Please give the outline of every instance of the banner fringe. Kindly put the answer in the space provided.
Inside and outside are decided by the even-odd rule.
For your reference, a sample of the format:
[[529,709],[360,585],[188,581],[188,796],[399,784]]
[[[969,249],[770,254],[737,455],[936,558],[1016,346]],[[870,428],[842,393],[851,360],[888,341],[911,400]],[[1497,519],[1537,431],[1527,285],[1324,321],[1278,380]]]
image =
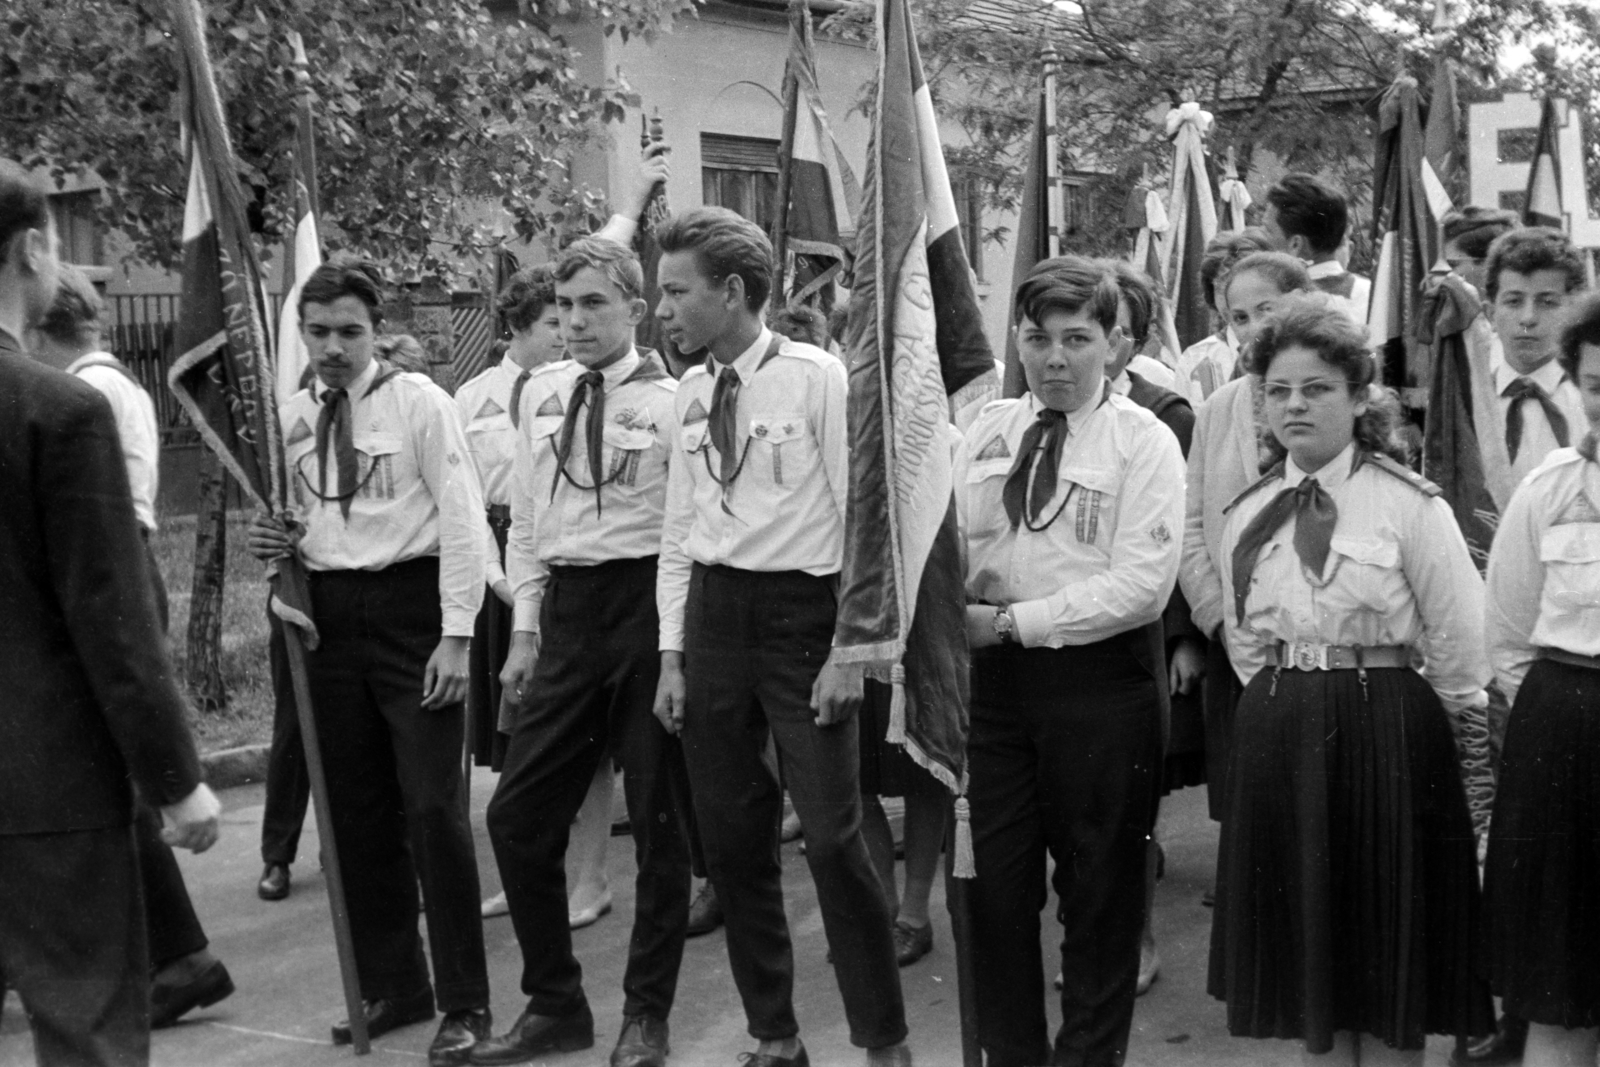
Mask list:
[[233,454],[231,449],[215,431],[190,393],[179,384],[183,375],[211,356],[228,343],[226,331],[220,331],[200,345],[177,357],[168,371],[167,380],[168,387],[188,416],[195,430],[243,490],[261,510],[270,510],[269,505],[258,494],[251,480]]
[[952,868],[953,877],[972,880],[976,875],[970,819],[970,804],[967,798],[963,795],[957,798],[954,805],[955,820],[954,853]]
[[903,637],[869,644],[834,646],[831,651],[831,657],[836,664],[852,664],[859,663],[868,665],[869,672],[878,675],[870,669],[875,665],[885,668],[900,661],[906,651],[906,643]]

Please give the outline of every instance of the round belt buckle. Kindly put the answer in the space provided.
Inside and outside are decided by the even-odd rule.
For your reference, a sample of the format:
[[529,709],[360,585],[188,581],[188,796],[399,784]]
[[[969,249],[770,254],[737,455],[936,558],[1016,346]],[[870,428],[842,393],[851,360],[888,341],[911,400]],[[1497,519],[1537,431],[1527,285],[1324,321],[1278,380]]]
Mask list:
[[1307,643],[1296,644],[1293,650],[1293,657],[1296,668],[1303,671],[1309,671],[1317,669],[1320,665],[1317,647]]

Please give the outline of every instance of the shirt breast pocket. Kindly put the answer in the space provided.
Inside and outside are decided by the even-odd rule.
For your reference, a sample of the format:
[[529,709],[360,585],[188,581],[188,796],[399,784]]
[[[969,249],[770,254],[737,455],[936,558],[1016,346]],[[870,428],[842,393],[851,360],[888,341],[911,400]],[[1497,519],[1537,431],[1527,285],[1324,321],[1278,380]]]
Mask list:
[[[355,498],[392,501],[418,473],[403,451],[401,434],[370,432],[355,436],[359,475],[358,487],[354,494]],[[340,487],[348,494],[351,487]]]
[[1048,505],[1040,521],[1046,521],[1052,511],[1059,509],[1060,517],[1057,521],[1070,523],[1072,534],[1077,543],[1094,546],[1107,556],[1116,530],[1118,477],[1116,471],[1097,467],[1071,467],[1061,472],[1057,492]]
[[817,451],[806,419],[802,414],[781,413],[756,415],[751,417],[748,462],[755,467],[757,478],[770,474],[772,484],[778,486],[797,485],[816,467]]
[[1336,534],[1330,539],[1330,562],[1323,573],[1329,575],[1323,598],[1336,611],[1340,609],[1361,610],[1386,614],[1403,603],[1409,595],[1399,563],[1399,546],[1396,541],[1376,536],[1343,536]]
[[466,432],[471,450],[481,466],[485,469],[510,457],[514,430],[508,413],[501,412],[493,415],[475,417],[466,425]]
[[1545,569],[1545,593],[1553,603],[1572,610],[1600,611],[1600,523],[1564,523],[1549,528],[1541,538],[1540,553]]
[[607,479],[621,488],[632,488],[637,484],[642,459],[646,452],[655,442],[655,434],[648,429],[607,425],[603,431],[603,439],[607,453]]

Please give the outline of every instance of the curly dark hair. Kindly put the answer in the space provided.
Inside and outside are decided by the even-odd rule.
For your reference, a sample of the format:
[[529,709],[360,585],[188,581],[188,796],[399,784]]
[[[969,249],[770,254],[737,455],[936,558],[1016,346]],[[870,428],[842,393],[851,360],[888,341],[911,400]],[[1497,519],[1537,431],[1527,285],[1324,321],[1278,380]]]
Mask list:
[[382,321],[384,282],[381,272],[374,262],[364,257],[342,252],[315,269],[301,289],[297,309],[303,320],[305,304],[331,304],[346,296],[354,296],[367,307],[371,324],[375,327]]
[[555,304],[555,280],[551,266],[545,265],[515,271],[496,298],[496,309],[513,332],[525,331],[541,318],[546,308]]
[[1201,262],[1199,273],[1204,300],[1208,308],[1216,305],[1216,287],[1236,263],[1252,253],[1272,251],[1272,243],[1263,229],[1252,227],[1239,232],[1220,233],[1207,244]]
[[[1245,358],[1248,372],[1264,378],[1275,358],[1291,347],[1303,347],[1316,353],[1322,361],[1344,373],[1352,396],[1367,395],[1367,410],[1355,420],[1354,435],[1358,448],[1406,463],[1410,457],[1401,432],[1402,412],[1395,392],[1376,385],[1377,364],[1369,349],[1366,334],[1342,311],[1328,305],[1326,299],[1314,294],[1289,297],[1263,322]],[[1288,451],[1274,438],[1267,443],[1280,458]]]
[[1487,252],[1486,294],[1491,302],[1497,300],[1501,273],[1507,270],[1526,275],[1545,270],[1559,271],[1565,275],[1565,291],[1569,293],[1585,285],[1585,271],[1582,259],[1565,234],[1557,230],[1544,227],[1527,227],[1506,232],[1494,240]]
[[1561,335],[1558,362],[1567,375],[1576,381],[1583,345],[1600,348],[1600,291],[1588,293],[1577,299],[1571,307]]

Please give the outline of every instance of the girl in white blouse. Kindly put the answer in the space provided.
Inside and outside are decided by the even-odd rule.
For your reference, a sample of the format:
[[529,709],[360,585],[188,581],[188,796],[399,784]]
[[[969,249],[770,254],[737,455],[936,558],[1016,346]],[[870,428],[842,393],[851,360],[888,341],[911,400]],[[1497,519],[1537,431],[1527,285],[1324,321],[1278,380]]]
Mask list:
[[1463,707],[1482,706],[1489,673],[1482,638],[1483,587],[1452,514],[1436,489],[1397,461],[1396,405],[1371,385],[1376,369],[1360,328],[1316,298],[1290,298],[1261,324],[1249,353],[1251,373],[1261,376],[1266,422],[1285,457],[1227,509],[1220,554],[1228,649],[1245,691],[1238,705],[1220,852],[1209,991],[1227,1002],[1230,1031],[1239,1036],[1300,1039],[1309,1058],[1332,1054],[1336,1063],[1421,1063],[1427,1033],[1486,1033],[1494,1023],[1488,992],[1472,968],[1480,908],[1474,839],[1458,768],[1449,715]]
[[1488,641],[1497,679],[1512,705],[1489,844],[1485,888],[1490,947],[1490,978],[1508,1013],[1531,1021],[1523,1061],[1525,1067],[1594,1064],[1600,1033],[1600,827],[1600,458],[1600,294],[1580,302],[1564,331],[1559,361],[1579,387],[1589,431],[1577,447],[1554,450],[1519,486],[1505,511],[1491,550],[1488,572]]

